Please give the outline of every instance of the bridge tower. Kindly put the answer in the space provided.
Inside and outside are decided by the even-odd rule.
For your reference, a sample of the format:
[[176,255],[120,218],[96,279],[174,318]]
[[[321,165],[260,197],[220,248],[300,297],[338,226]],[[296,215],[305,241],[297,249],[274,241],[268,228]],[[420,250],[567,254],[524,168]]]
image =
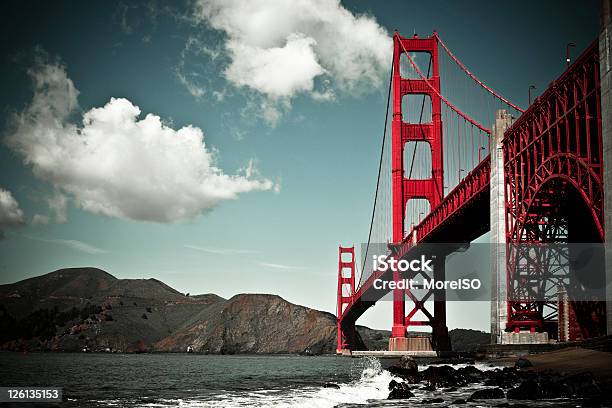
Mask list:
[[[396,32],[394,36],[393,75],[392,166],[392,240],[395,245],[405,241],[406,207],[409,201],[415,199],[424,199],[428,201],[431,209],[436,208],[443,199],[443,144],[438,51],[438,39],[435,34],[426,38],[413,37],[409,38],[402,37]],[[447,335],[444,298],[444,292],[434,294],[434,316],[426,311],[424,302],[414,302],[414,307],[406,316],[406,291],[396,288],[393,295],[393,319],[392,336],[389,343],[389,349],[398,351],[410,349],[406,335],[408,326],[431,325],[434,338]],[[408,142],[425,142],[429,146],[431,154],[431,177],[426,179],[407,178],[404,163],[404,152]],[[402,117],[402,102],[405,95],[426,95],[431,103],[431,123],[407,123]],[[421,52],[430,54],[431,61],[431,75],[426,79],[414,79],[403,77],[400,68],[400,61],[402,53]],[[444,259],[438,259],[435,279],[444,279]],[[429,321],[415,321],[411,319],[418,310],[424,311]],[[399,272],[395,272],[394,280],[400,280]]]
[[337,331],[338,335],[337,342],[337,353],[342,353],[348,343],[355,344],[351,341],[354,336],[354,326],[346,327],[342,327],[339,317],[341,316],[345,306],[349,304],[355,291],[355,252],[354,247],[345,247],[339,246],[338,276],[337,301]]

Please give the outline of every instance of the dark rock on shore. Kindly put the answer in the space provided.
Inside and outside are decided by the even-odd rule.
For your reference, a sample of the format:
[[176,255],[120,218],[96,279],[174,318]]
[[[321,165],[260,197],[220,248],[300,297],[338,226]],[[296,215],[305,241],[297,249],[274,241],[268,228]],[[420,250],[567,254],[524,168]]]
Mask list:
[[501,399],[505,398],[505,394],[503,390],[499,388],[486,388],[488,389],[477,390],[469,397],[468,401],[472,401],[484,399]]
[[[409,384],[415,384],[418,389],[432,391],[441,388],[448,392],[455,391],[459,388],[472,384],[482,384],[488,388],[475,391],[467,401],[456,400],[453,404],[459,404],[481,400],[507,399],[512,400],[533,400],[567,398],[582,400],[584,406],[609,406],[612,399],[607,393],[612,384],[612,380],[593,376],[591,373],[585,372],[573,374],[566,374],[550,371],[535,371],[525,363],[521,363],[514,367],[506,367],[483,371],[474,366],[467,366],[456,369],[448,365],[436,366],[430,366],[419,373],[415,360],[404,357],[400,363],[388,369],[391,373],[403,379],[404,382],[392,381],[389,385],[390,390],[389,399],[402,398],[408,398],[412,395]],[[519,405],[505,402],[498,406],[514,407]],[[421,401],[425,403],[437,403],[437,401],[431,399]]]
[[409,383],[415,383],[420,381],[420,378],[418,370],[418,366],[416,362],[412,357],[406,356],[402,356],[398,363],[388,368],[388,371],[392,374],[397,376],[403,379]]
[[421,382],[425,382],[424,390],[434,390],[438,388],[448,388],[456,390],[456,388],[470,384],[480,382],[485,380],[485,374],[480,370],[473,366],[467,366],[456,369],[448,365],[440,365],[430,366],[422,372],[418,372],[418,367],[415,360],[409,357],[402,357],[399,363],[388,368],[388,372],[401,378],[410,384],[415,384]]
[[503,369],[499,369],[491,370],[487,371],[486,376],[484,383],[485,386],[492,386],[499,387],[504,389],[508,389],[513,387],[520,382],[521,378],[517,372],[516,368],[508,367],[504,367]]
[[428,383],[426,384],[432,385],[434,389],[444,387],[463,386],[468,384],[460,375],[457,375],[457,370],[447,365],[442,366],[431,366],[424,370],[421,374],[422,379]]
[[602,390],[596,379],[589,373],[585,373],[566,376],[556,373],[546,372],[544,373],[532,373],[516,387],[511,389],[507,393],[508,399],[537,400],[541,399],[564,398],[576,397],[579,398],[589,398],[603,394]]
[[393,379],[389,384],[389,388],[390,392],[387,399],[391,400],[396,399],[407,399],[412,397],[415,395],[411,391],[409,385],[404,382],[397,382]]
[[520,369],[525,368],[533,367],[533,365],[528,359],[522,358],[520,358],[516,361],[515,366],[515,367]]

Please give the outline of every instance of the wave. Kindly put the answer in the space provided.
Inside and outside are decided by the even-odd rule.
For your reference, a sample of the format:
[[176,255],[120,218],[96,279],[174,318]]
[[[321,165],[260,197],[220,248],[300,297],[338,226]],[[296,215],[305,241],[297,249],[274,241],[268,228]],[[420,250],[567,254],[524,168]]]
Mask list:
[[143,407],[164,407],[168,406],[191,407],[262,407],[285,408],[309,407],[316,408],[349,407],[354,404],[358,405],[380,400],[386,399],[389,393],[388,387],[389,381],[399,379],[383,369],[379,360],[374,358],[362,358],[358,363],[357,368],[362,370],[358,379],[344,384],[337,384],[338,387],[309,386],[291,390],[264,390],[252,391],[238,394],[234,393],[214,396],[214,400],[163,400],[141,405]]

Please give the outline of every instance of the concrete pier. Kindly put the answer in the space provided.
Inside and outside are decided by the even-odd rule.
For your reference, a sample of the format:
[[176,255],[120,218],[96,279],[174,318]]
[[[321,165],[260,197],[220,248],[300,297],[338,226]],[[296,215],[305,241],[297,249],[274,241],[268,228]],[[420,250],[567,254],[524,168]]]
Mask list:
[[492,127],[490,147],[491,153],[490,196],[490,215],[491,267],[492,280],[491,307],[491,341],[494,345],[503,343],[504,337],[504,330],[507,322],[506,279],[506,240],[505,217],[504,175],[502,141],[505,131],[513,124],[513,117],[504,109],[497,111],[495,122]]

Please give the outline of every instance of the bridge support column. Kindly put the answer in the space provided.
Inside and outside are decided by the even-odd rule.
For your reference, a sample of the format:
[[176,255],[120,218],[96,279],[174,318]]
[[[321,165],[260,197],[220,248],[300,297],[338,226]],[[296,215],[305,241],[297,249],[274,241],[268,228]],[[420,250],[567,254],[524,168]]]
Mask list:
[[612,251],[609,246],[612,241],[612,0],[601,0],[601,30],[599,40],[601,104],[603,151],[604,187],[605,194],[604,199],[605,218],[606,262],[606,296],[607,330],[608,335],[612,334]]
[[502,141],[505,131],[512,125],[513,117],[503,109],[497,111],[490,138],[491,169],[490,178],[490,226],[492,290],[491,299],[491,343],[500,344],[503,340],[503,334],[508,320],[507,301],[506,241],[505,206],[505,190],[504,167]]
[[[433,327],[432,328],[432,336],[433,348],[437,351],[450,351],[451,347],[450,340],[446,323],[446,293],[444,289],[434,290],[434,314],[435,318]],[[438,255],[434,261],[434,270],[433,275],[436,282],[445,280],[446,275],[445,268],[446,255]]]

